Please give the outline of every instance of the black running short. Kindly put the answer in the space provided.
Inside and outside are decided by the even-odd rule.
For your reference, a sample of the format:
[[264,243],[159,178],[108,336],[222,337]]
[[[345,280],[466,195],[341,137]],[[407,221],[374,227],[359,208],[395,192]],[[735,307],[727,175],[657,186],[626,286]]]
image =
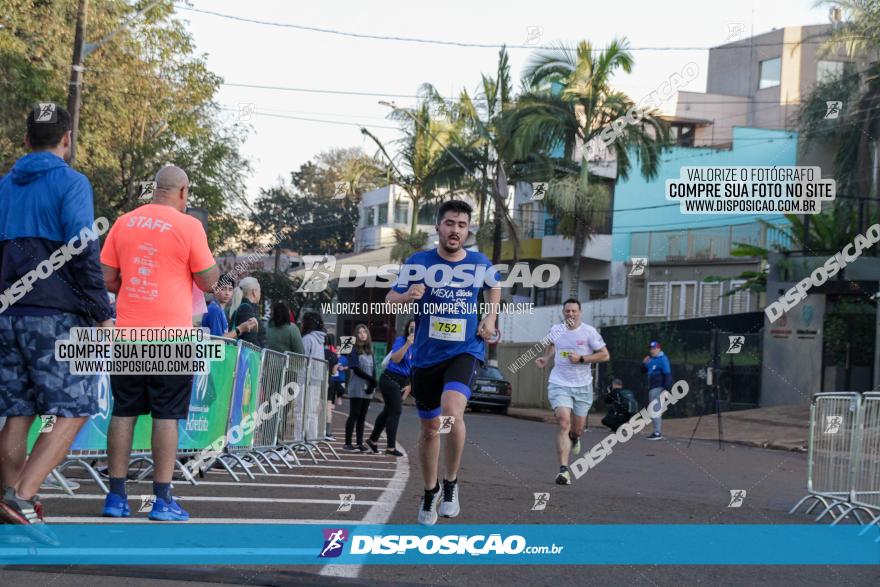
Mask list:
[[111,386],[114,403],[112,415],[122,417],[137,416],[151,414],[153,419],[187,419],[192,389],[193,376],[185,374],[171,375],[143,374],[133,375],[111,375]]
[[443,393],[449,391],[457,391],[470,400],[471,393],[481,361],[469,354],[462,354],[432,366],[421,368],[414,368],[412,372],[412,395],[415,399],[419,417],[423,419],[432,419],[440,416],[441,410],[441,398]]

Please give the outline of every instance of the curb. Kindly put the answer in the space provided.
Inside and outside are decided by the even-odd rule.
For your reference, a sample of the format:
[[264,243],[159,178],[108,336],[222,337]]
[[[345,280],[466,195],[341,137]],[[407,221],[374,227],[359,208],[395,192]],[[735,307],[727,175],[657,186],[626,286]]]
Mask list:
[[[747,440],[730,440],[726,439],[721,441],[726,444],[745,446],[756,448],[803,453],[807,452],[807,446],[794,446],[772,442]],[[511,408],[507,415],[513,418],[522,420],[555,424],[555,420],[551,417],[520,413],[515,412],[515,408]],[[717,442],[717,438],[703,438],[695,437],[694,440],[700,440],[713,442]],[[684,437],[664,435],[668,438],[679,440],[689,440],[689,437]]]

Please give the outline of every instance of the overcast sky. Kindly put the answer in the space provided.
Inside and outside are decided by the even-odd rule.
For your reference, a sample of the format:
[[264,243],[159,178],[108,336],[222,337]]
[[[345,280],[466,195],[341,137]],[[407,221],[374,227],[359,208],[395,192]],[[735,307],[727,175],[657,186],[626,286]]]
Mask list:
[[[474,44],[547,45],[562,42],[572,46],[585,38],[598,47],[617,37],[627,37],[636,63],[631,74],[617,75],[613,84],[638,100],[688,63],[696,62],[701,74],[685,88],[690,91],[705,91],[707,50],[661,50],[665,47],[706,48],[724,44],[740,22],[746,37],[786,26],[827,23],[827,7],[813,8],[813,0],[786,0],[769,2],[693,0],[591,2],[587,1],[493,2],[450,0],[432,5],[398,0],[383,2],[343,1],[298,2],[279,0],[193,0],[193,8],[263,21],[337,30],[341,32],[387,37],[404,37]],[[178,8],[178,16],[187,22],[199,52],[207,54],[209,68],[228,83],[381,94],[402,106],[412,105],[419,85],[429,81],[448,97],[466,88],[474,94],[482,73],[495,74],[498,48],[457,46],[354,37],[244,22]],[[384,141],[399,136],[385,117],[389,109],[377,103],[384,97],[247,88],[223,85],[216,98],[233,117],[252,108],[250,136],[243,150],[255,169],[248,183],[249,198],[255,198],[260,188],[272,185],[321,151],[336,147],[362,146],[371,154],[376,149],[364,140],[357,126],[367,126]],[[532,48],[509,50],[515,88],[519,86],[520,73]],[[319,119],[322,123],[288,117]],[[672,110],[675,98],[666,105]]]

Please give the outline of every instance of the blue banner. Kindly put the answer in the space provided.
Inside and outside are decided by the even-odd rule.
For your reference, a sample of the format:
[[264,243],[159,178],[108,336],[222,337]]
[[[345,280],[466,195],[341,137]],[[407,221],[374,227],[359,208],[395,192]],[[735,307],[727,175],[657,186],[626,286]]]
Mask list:
[[158,564],[263,564],[284,565],[346,564],[419,565],[426,564],[549,565],[880,565],[880,546],[877,528],[860,537],[861,526],[783,525],[440,525],[432,527],[413,525],[295,525],[160,523],[156,524],[54,524],[47,527],[54,534],[58,545],[45,545],[28,536],[22,526],[0,525],[0,564],[52,565],[85,564],[139,565]]

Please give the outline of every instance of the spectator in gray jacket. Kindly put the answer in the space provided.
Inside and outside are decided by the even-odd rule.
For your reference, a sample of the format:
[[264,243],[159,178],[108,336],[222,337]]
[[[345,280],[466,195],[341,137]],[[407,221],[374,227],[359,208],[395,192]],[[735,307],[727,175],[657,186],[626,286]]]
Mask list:
[[[372,342],[369,330],[365,324],[358,324],[355,329],[355,345],[348,358],[348,363],[351,374],[348,390],[350,405],[349,415],[345,427],[346,436],[344,450],[365,452],[369,450],[363,443],[364,426],[373,391],[377,387],[376,368],[372,350]],[[352,432],[356,429],[357,435],[357,446],[352,445]]]

